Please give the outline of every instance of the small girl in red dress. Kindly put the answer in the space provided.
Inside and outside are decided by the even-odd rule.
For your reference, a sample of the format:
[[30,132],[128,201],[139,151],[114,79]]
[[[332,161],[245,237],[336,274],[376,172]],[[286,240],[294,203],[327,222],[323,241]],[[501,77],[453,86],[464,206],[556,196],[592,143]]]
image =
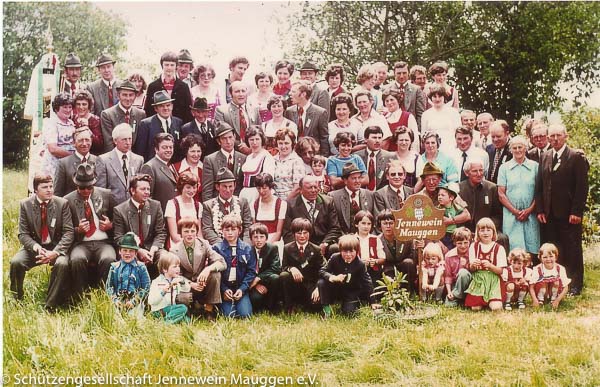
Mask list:
[[554,309],[558,308],[560,303],[565,296],[568,290],[568,286],[571,281],[567,276],[565,267],[557,263],[558,256],[559,256],[557,247],[551,243],[545,243],[540,247],[539,254],[539,258],[542,262],[533,268],[529,280],[529,288],[533,306],[537,307],[549,300]]
[[525,305],[524,300],[529,289],[528,280],[531,274],[531,270],[527,264],[529,261],[529,255],[523,248],[514,248],[509,254],[508,260],[510,264],[504,271],[502,275],[504,290],[505,288],[504,305],[504,309],[509,311],[512,310],[512,304],[516,302],[518,309],[524,309]]

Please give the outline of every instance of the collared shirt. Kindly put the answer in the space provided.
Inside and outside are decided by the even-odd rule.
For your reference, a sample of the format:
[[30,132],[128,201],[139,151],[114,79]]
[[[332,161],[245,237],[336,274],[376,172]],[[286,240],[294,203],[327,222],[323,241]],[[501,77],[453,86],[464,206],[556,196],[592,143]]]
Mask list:
[[170,128],[171,126],[171,117],[170,117],[166,119],[157,114],[157,118],[159,119],[161,123],[161,127],[163,131],[167,128]]
[[563,153],[566,148],[566,142],[557,152],[553,147],[553,158],[556,153],[559,160],[560,159]]
[[203,132],[202,126],[204,126],[204,131],[207,131],[208,127],[208,126],[206,121],[202,122],[201,122],[196,119],[194,119],[195,122],[197,126],[201,133]]
[[298,110],[298,112],[301,107],[303,109],[302,120],[302,122],[305,129],[307,124],[306,119],[307,111],[311,104],[311,102],[309,101],[307,101],[304,106],[297,105]]
[[236,107],[239,110],[241,110],[243,115],[244,115],[246,121],[246,125],[248,129],[250,126],[250,122],[246,104],[239,105],[235,104],[232,100],[232,105]]
[[124,153],[120,151],[115,147],[114,149],[115,149],[119,162],[122,166],[123,159],[123,155],[125,155],[127,156],[126,161],[127,170],[129,171],[129,176],[133,176],[134,171],[131,171],[130,167],[131,153],[130,155],[131,152]]
[[106,232],[100,230],[99,223],[99,218],[97,215],[90,195],[85,202],[87,202],[91,209],[93,220],[96,227],[95,231],[90,237],[84,236],[83,241],[98,241],[107,240],[108,236]]
[[113,78],[112,80],[108,81],[102,78],[102,81],[107,88],[108,88],[110,83],[111,87],[115,84],[115,79]]
[[355,199],[357,203],[360,203],[360,190],[358,190],[354,192],[349,189],[346,187],[344,187],[344,188],[348,195],[351,201],[352,200],[352,194],[355,193],[356,193],[356,195]]
[[369,118],[363,119],[360,112],[353,116],[351,120],[357,121],[361,126],[362,129],[361,134],[361,139],[363,137],[364,131],[367,127],[372,126],[378,126],[382,129],[383,135],[383,140],[384,140],[392,136],[388,121],[383,116],[373,109],[369,112]]
[[119,102],[118,105],[121,110],[125,115],[128,111],[131,114],[132,107],[131,107],[128,109],[126,109],[126,108],[122,106],[121,102]]
[[225,150],[221,148],[220,150],[225,157],[227,161],[228,160],[230,155],[232,156],[232,159],[235,164],[234,156],[233,158],[234,155],[234,153],[233,151],[229,153],[225,151]]
[[85,156],[81,154],[77,151],[75,151],[75,153],[76,157],[77,157],[81,160],[83,160],[84,157],[86,157],[86,160],[90,160],[89,159],[90,154],[89,153],[86,155]]
[[[488,153],[484,150],[480,148],[476,147],[472,144],[469,149],[465,151],[467,155],[467,159],[474,158],[479,159],[483,164],[484,169],[484,173],[486,176],[489,168],[489,157]],[[462,155],[463,151],[458,148],[452,150],[449,156],[451,157],[455,165],[460,177],[463,165],[463,157]]]
[[[311,207],[311,202],[308,200],[303,196],[301,196],[303,200],[306,207],[307,211],[310,215]],[[312,201],[313,211],[315,210],[316,206],[316,200]]]
[[132,198],[130,199],[131,201],[139,212],[140,209],[140,205],[143,204],[138,202]]
[[398,196],[402,198],[403,200],[406,199],[404,194],[404,190],[400,187],[401,188],[396,188],[394,187],[390,184],[389,186],[392,191]]

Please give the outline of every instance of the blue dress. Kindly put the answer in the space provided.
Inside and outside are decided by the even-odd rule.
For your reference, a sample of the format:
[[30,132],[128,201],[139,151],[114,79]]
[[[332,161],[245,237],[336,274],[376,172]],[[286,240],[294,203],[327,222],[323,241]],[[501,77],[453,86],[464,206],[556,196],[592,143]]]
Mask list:
[[329,157],[327,163],[326,172],[328,176],[342,177],[342,173],[344,165],[349,162],[353,162],[361,172],[365,173],[367,172],[366,167],[362,159],[356,154],[352,154],[348,157],[342,158],[337,155]]
[[[506,187],[506,196],[516,209],[523,210],[530,206],[535,196],[535,182],[538,171],[538,163],[534,161],[527,159],[521,164],[512,159],[500,166],[498,174],[498,186]],[[540,246],[540,233],[538,220],[535,215],[535,211],[531,213],[526,221],[522,222],[517,220],[515,216],[505,207],[503,207],[503,233],[509,237],[510,250],[518,247],[523,248],[530,253],[537,254]]]

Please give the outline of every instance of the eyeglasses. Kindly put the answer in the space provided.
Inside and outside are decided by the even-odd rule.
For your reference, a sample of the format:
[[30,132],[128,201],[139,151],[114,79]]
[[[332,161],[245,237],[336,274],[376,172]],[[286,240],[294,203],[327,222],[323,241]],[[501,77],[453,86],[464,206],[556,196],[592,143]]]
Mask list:
[[402,177],[406,175],[404,173],[396,172],[392,172],[388,174],[392,177]]
[[214,78],[214,75],[210,73],[201,73],[200,75],[199,73],[199,78],[204,78],[209,79]]

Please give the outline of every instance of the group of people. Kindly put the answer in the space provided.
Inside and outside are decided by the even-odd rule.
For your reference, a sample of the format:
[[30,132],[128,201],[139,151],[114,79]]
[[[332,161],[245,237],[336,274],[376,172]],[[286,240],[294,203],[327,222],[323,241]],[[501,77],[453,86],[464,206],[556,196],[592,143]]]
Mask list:
[[[76,54],[68,54],[64,65],[65,81],[52,103],[52,115],[44,121],[45,162],[33,181],[34,194],[20,203],[19,238],[23,246],[10,263],[11,292],[22,299],[25,272],[40,263],[53,265],[45,307],[51,310],[80,298],[88,287],[103,283],[116,306],[141,315],[147,301],[154,316],[170,322],[186,321],[192,313],[214,318],[218,309],[227,316],[247,317],[259,309],[294,311],[297,307],[319,310],[327,317],[332,315],[331,305],[340,301],[343,313],[352,313],[364,302],[376,308],[379,300],[372,292],[383,275],[406,274],[408,291],[451,304],[461,301],[468,307],[510,308],[511,300],[523,305],[525,288],[539,305],[546,298],[557,305],[567,292],[578,295],[583,287],[582,220],[588,188],[586,155],[565,145],[569,136],[564,126],[529,120],[525,136],[514,136],[507,122],[460,108],[457,89],[446,84],[447,64],[438,61],[428,69],[396,61],[389,83],[387,64],[363,65],[351,93],[344,88],[345,70],[335,63],[326,69],[323,82],[317,80],[320,69],[308,61],[300,67],[300,80],[293,77],[295,66],[285,59],[276,63],[273,73],[259,72],[247,83],[248,60],[242,56],[231,59],[228,76],[219,82],[211,64],[195,65],[188,49],[161,55],[161,75],[148,85],[138,72],[121,82],[115,78],[115,59],[102,53],[96,64],[100,79],[87,85],[80,84],[81,64]],[[403,243],[394,238],[394,211],[412,194],[427,195],[444,213],[445,237],[439,241],[418,240]],[[417,250],[423,249],[423,265],[417,269]],[[528,272],[528,261],[538,266]]]

